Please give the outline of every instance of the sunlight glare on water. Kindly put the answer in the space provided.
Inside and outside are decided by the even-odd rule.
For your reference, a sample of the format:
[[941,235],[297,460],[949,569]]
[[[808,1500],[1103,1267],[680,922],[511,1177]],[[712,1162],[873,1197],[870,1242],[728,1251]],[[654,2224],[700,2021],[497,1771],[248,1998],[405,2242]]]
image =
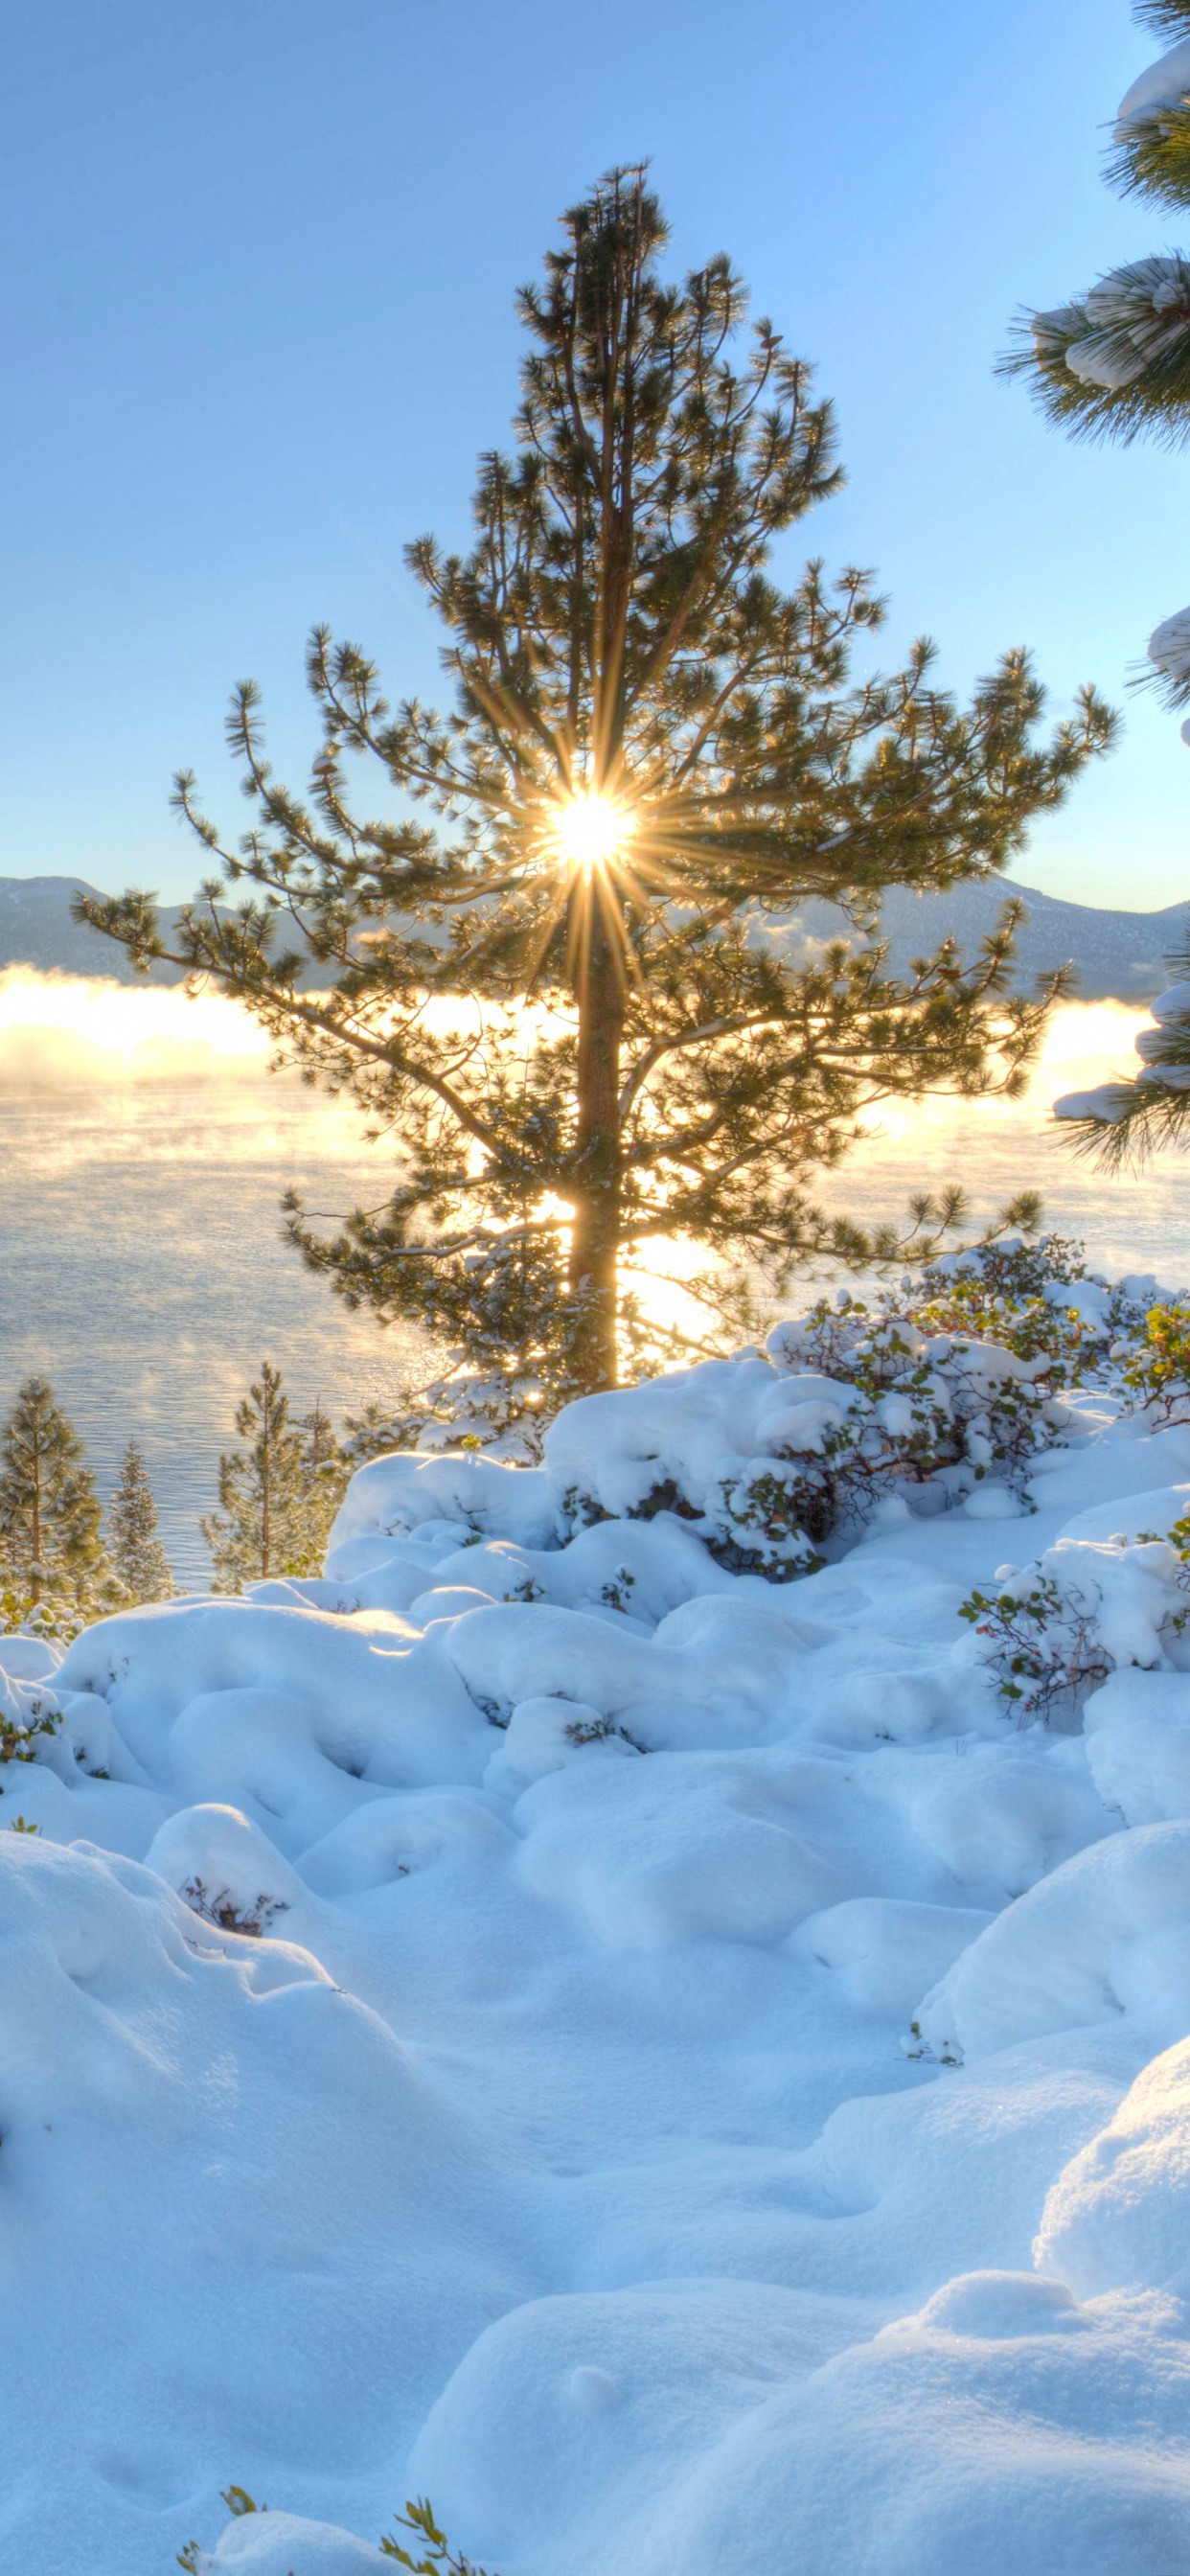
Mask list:
[[1135,1036],[1148,1022],[1148,1012],[1111,1001],[1065,1005],[1055,1014],[1026,1095],[1020,1102],[931,1100],[913,1106],[883,1105],[868,1137],[820,1190],[823,1204],[867,1224],[905,1217],[912,1193],[961,1183],[980,1223],[1024,1189],[1040,1192],[1047,1228],[1085,1241],[1091,1266],[1107,1271],[1150,1270],[1174,1285],[1190,1279],[1190,1164],[1178,1154],[1165,1155],[1141,1172],[1106,1178],[1072,1149],[1068,1134],[1049,1114],[1054,1097],[1136,1070]]
[[[283,1367],[298,1412],[318,1398],[339,1418],[370,1400],[390,1401],[417,1366],[417,1337],[348,1313],[281,1240],[280,1195],[292,1180],[327,1218],[384,1199],[393,1168],[386,1148],[369,1147],[352,1109],[267,1070],[268,1040],[246,1014],[224,999],[13,971],[0,975],[0,1149],[3,1155],[4,1266],[0,1303],[0,1408],[31,1369],[47,1373],[87,1442],[105,1492],[131,1432],[145,1445],[172,1560],[183,1581],[205,1582],[207,1563],[196,1520],[215,1503],[218,1453],[232,1443],[234,1404],[265,1355]],[[1077,1159],[1047,1116],[1053,1096],[1128,1067],[1143,1012],[1108,1003],[1066,1006],[1058,1015],[1024,1103],[931,1103],[882,1110],[877,1128],[821,1189],[823,1204],[867,1222],[903,1218],[912,1192],[961,1181],[981,1221],[1024,1187],[1040,1189],[1049,1226],[1085,1238],[1094,1267],[1153,1270],[1173,1285],[1190,1278],[1190,1200],[1185,1162],[1169,1156],[1142,1175],[1107,1181]]]
[[413,1334],[386,1333],[334,1300],[282,1240],[279,1200],[295,1180],[316,1209],[334,1215],[384,1196],[384,1168],[350,1109],[265,1070],[269,1042],[241,1010],[213,996],[190,1002],[180,992],[86,984],[14,971],[0,978],[0,1122],[4,1256],[0,1302],[0,1408],[27,1372],[47,1374],[87,1444],[105,1493],[130,1433],[143,1441],[171,1560],[180,1581],[205,1584],[209,1570],[197,1516],[215,1505],[218,1452],[234,1443],[234,1406],[265,1356],[282,1366],[297,1413],[319,1398],[335,1415],[393,1397],[416,1349]]

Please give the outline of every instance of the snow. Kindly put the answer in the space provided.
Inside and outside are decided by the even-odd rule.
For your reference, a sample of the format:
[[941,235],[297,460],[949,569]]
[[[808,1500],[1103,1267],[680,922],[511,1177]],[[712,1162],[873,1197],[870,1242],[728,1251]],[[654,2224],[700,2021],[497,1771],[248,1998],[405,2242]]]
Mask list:
[[[1190,982],[1181,980],[1169,987],[1151,1004],[1152,1024],[1139,1030],[1133,1043],[1142,1067],[1133,1084],[1110,1083],[1093,1090],[1065,1095],[1053,1103],[1053,1114],[1060,1119],[1095,1119],[1105,1124],[1118,1124],[1137,1106],[1151,1106],[1157,1094],[1190,1090]],[[1190,657],[1184,671],[1177,670],[1171,657],[1165,666],[1178,677],[1190,675]],[[1184,738],[1190,741],[1190,723],[1182,729]]]
[[1062,1095],[1053,1102],[1053,1115],[1060,1120],[1080,1120],[1090,1117],[1115,1124],[1126,1117],[1132,1105],[1132,1096],[1129,1088],[1122,1083],[1107,1084]]
[[[501,2576],[747,2576],[763,2565],[844,2576],[1151,2576],[1179,2563],[1190,2506],[1190,1627],[1178,1529],[1190,1504],[1190,1422],[1125,1411],[1108,1345],[1158,1285],[1051,1279],[1045,1310],[1078,1317],[1100,1361],[1047,1415],[1034,1361],[924,1332],[877,1396],[809,1365],[804,1323],[751,1352],[566,1408],[535,1470],[464,1452],[376,1459],[353,1480],[322,1578],[120,1614],[68,1647],[0,1636],[1,1713],[22,1758],[1,1769],[0,1848],[0,2220],[7,2410],[0,2568],[17,2576],[161,2576],[192,2540],[202,2576],[358,2576],[409,2497],[427,2493],[454,2547]],[[798,1495],[856,1433],[894,1445],[914,1429],[914,1369],[966,1462],[918,1480],[902,1473],[807,1552],[783,1529],[766,1577],[745,1563],[736,1493],[779,1471]],[[967,1595],[1050,1585],[1049,1645],[1077,1598],[1102,1652],[1094,1688],[1041,1716],[1002,1697],[994,1637],[958,1615]],[[971,1404],[1015,1389],[1047,1445],[975,1472]],[[267,2508],[227,2516],[233,2481]]]
[[[1150,1007],[1153,1018],[1163,1025],[1174,1024],[1190,1018],[1190,982],[1180,981],[1158,996]],[[1190,613],[1188,613],[1188,643],[1190,643]]]
[[1184,39],[1140,75],[1127,91],[1118,108],[1116,122],[1116,140],[1123,142],[1150,124],[1159,123],[1165,114],[1182,106],[1190,90],[1190,39]]
[[[1037,357],[1044,365],[1064,365],[1078,380],[1112,390],[1125,389],[1157,359],[1180,355],[1190,326],[1190,269],[1179,254],[1155,254],[1117,268],[1098,279],[1079,304],[1034,315],[1031,327]],[[1183,648],[1180,635],[1160,628],[1154,640],[1175,655]],[[1182,622],[1175,618],[1169,626],[1176,631]]]
[[1184,609],[1162,621],[1150,636],[1147,648],[1148,659],[1165,675],[1179,685],[1190,679],[1190,609]]

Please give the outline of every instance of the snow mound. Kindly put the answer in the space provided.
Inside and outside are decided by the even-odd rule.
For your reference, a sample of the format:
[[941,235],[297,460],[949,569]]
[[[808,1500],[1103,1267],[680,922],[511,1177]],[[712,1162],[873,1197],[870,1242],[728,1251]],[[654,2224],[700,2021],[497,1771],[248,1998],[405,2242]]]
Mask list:
[[[199,1920],[150,1870],[87,1848],[0,1833],[0,2048],[4,2061],[5,2315],[9,2458],[27,2465],[4,2510],[8,2564],[31,2568],[64,2563],[57,2532],[112,2528],[111,2566],[162,2561],[180,2500],[225,2475],[231,2424],[238,2449],[261,2456],[293,2451],[342,2478],[361,2468],[402,2422],[414,2431],[426,2378],[443,2373],[517,2290],[518,2274],[501,2251],[517,2222],[498,2208],[470,2141],[382,2020],[334,1984],[313,1956],[283,1941],[230,1936]],[[337,2401],[329,2413],[312,2355],[332,2338]],[[64,2379],[58,2363],[64,2348],[91,2361]],[[129,2331],[129,2283],[135,2283],[135,2331]],[[336,2321],[351,2312],[354,2332],[345,2340]]]
[[1190,2024],[1190,1824],[1145,1827],[1091,1846],[1063,1864],[999,1915],[926,1998],[917,2017],[921,2034],[937,2056],[951,2060],[984,2058],[1014,2043],[1135,2011],[1156,2035]]
[[1048,2196],[1037,2243],[1038,2263],[1070,2283],[1082,2299],[1143,2287],[1176,2289],[1184,2300],[1190,2289],[1190,2042],[1182,2041],[1149,2064],[1129,2091],[1112,2122],[1069,2165]]
[[[761,2564],[847,2576],[1158,2576],[1180,2562],[1190,2505],[1190,1389],[1131,1387],[1157,1282],[1086,1280],[1065,1252],[1017,1246],[937,1269],[927,1326],[849,1303],[779,1327],[768,1347],[566,1408],[536,1469],[443,1449],[376,1459],[352,1481],[323,1576],[118,1615],[59,1649],[0,1637],[0,2234],[7,2364],[4,2576],[159,2576],[193,2540],[202,2576],[343,2576],[377,2565],[404,2499],[427,2493],[455,2551],[500,2576],[751,2576]],[[225,2516],[232,2480],[272,2509]]]
[[213,2553],[198,2553],[197,2576],[215,2576],[229,2566],[250,2576],[292,2576],[299,2567],[303,2576],[360,2576],[363,2570],[375,2571],[394,2563],[375,2548],[334,2527],[267,2510],[231,2520]]

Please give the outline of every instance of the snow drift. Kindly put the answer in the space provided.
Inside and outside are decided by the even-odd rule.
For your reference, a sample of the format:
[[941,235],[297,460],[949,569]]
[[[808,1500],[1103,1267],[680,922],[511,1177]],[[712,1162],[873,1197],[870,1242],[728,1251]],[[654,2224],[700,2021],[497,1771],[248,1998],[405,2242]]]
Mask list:
[[[1190,2497],[1190,1651],[1182,1633],[1190,1429],[1126,1395],[1119,1351],[1156,1286],[1063,1279],[1049,1300],[1080,1368],[1035,1356],[933,1327],[898,1348],[857,1322],[781,1328],[770,1348],[568,1408],[534,1471],[467,1454],[380,1458],[354,1479],[322,1578],[111,1618],[68,1648],[0,1637],[1,1827],[0,1920],[0,2214],[7,2435],[0,2564],[14,2576],[161,2576],[181,2549],[212,2576],[358,2576],[408,2496],[427,2492],[455,2547],[505,2576],[1001,2576],[1158,2576],[1183,2553]],[[1005,1696],[1007,1611],[959,1617],[972,1600],[1032,1602],[1045,1711]],[[1069,1676],[1074,1595],[1098,1659]],[[227,2516],[219,2494],[234,2480],[270,2509]]]

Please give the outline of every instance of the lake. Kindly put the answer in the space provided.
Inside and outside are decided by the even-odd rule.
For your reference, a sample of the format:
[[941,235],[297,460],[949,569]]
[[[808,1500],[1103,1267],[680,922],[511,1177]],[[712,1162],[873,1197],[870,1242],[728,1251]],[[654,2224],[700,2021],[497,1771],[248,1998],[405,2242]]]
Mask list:
[[[105,1494],[131,1433],[145,1448],[170,1559],[181,1583],[204,1584],[208,1566],[197,1517],[215,1503],[219,1451],[234,1444],[234,1406],[265,1355],[282,1367],[297,1412],[320,1400],[338,1418],[371,1400],[392,1401],[418,1364],[417,1336],[349,1314],[282,1241],[279,1199],[291,1180],[328,1216],[384,1199],[389,1157],[369,1145],[353,1112],[266,1070],[266,1041],[231,1003],[13,971],[0,976],[0,1136],[4,1259],[0,1282],[0,1409],[30,1370],[47,1374],[87,1444]],[[1127,1065],[1143,1014],[1116,1004],[1073,1005],[1059,1012],[1026,1103],[940,1104],[890,1112],[821,1195],[865,1221],[903,1217],[911,1192],[962,1180],[982,1218],[1023,1187],[1041,1190],[1050,1226],[1084,1238],[1095,1267],[1152,1270],[1169,1282],[1190,1281],[1190,1193],[1186,1163],[1169,1157],[1140,1178],[1100,1179],[1046,1124],[1051,1097]]]

